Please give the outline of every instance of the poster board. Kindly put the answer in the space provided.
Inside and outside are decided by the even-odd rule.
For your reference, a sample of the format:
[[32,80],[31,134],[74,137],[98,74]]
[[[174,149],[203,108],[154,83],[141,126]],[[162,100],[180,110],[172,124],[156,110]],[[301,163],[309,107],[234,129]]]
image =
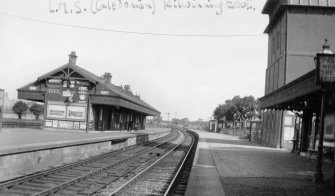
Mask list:
[[58,105],[52,104],[48,104],[47,109],[47,118],[51,118],[62,119],[66,117],[66,106],[64,105]]
[[324,139],[331,140],[335,139],[334,138],[335,122],[335,113],[330,113],[325,115],[324,124]]
[[86,107],[84,106],[67,106],[66,114],[66,118],[69,119],[82,120],[86,120]]
[[70,104],[66,104],[62,102],[48,101],[46,115],[47,113],[47,119],[52,119],[67,120],[86,121],[86,108],[87,108],[86,104],[76,104],[74,103]]

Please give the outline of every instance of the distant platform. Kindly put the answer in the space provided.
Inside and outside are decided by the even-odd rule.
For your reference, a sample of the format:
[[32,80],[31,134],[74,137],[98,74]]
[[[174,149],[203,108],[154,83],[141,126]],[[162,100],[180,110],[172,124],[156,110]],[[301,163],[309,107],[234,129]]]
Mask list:
[[169,134],[171,129],[163,128],[147,128],[146,130],[132,131],[105,131],[101,132],[93,131],[88,132],[75,130],[45,129],[10,128],[4,128],[0,134],[0,182],[8,180],[28,174],[44,170],[51,167],[55,167],[94,156],[104,153],[121,149],[139,144],[159,138]]
[[26,151],[31,151],[43,149],[48,148],[52,148],[71,145],[78,145],[81,143],[90,143],[113,139],[119,139],[133,137],[140,134],[153,134],[168,131],[168,128],[148,128],[144,130],[134,131],[126,132],[128,131],[89,131],[87,134],[85,131],[73,130],[49,129],[39,129],[17,128],[3,128],[0,134],[0,156],[8,154],[18,153]]

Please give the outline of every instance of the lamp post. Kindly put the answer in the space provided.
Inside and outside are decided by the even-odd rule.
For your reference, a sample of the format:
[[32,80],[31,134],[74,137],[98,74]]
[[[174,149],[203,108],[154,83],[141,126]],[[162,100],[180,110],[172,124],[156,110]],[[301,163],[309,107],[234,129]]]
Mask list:
[[235,126],[236,116],[237,116],[235,112],[233,115],[233,137],[235,134]]
[[317,53],[314,59],[316,66],[316,84],[321,86],[322,95],[321,106],[321,114],[320,118],[321,122],[320,131],[317,160],[316,171],[314,178],[315,183],[322,183],[323,181],[322,165],[323,155],[323,151],[324,129],[324,122],[326,102],[326,97],[327,89],[331,88],[334,84],[335,78],[335,67],[334,69],[335,63],[335,57],[333,53],[330,49],[330,45],[328,44],[326,39],[323,45],[323,50]]

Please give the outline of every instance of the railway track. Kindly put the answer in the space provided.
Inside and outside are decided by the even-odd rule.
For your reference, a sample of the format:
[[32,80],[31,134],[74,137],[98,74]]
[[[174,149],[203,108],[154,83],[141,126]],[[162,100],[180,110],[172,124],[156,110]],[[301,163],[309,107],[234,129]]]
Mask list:
[[[66,165],[12,180],[6,182],[0,183],[0,195],[107,195],[122,194],[126,193],[125,189],[130,183],[134,183],[139,177],[143,178],[144,174],[149,174],[148,171],[156,171],[156,176],[150,176],[166,182],[165,191],[170,189],[168,183],[172,184],[174,176],[179,172],[173,169],[182,163],[187,152],[187,148],[193,143],[193,138],[188,134],[177,131],[173,131],[170,135],[148,143],[118,151],[113,152],[94,157],[74,163]],[[157,176],[159,167],[162,175]]]
[[135,195],[183,195],[186,190],[187,182],[191,168],[185,168],[193,164],[193,156],[192,152],[195,152],[197,140],[193,135],[189,133],[185,133],[183,142],[182,142],[172,150],[159,160],[158,160],[149,167],[141,172],[136,176],[118,189],[111,192],[107,190],[105,193],[102,191],[97,195],[124,195],[128,196]]

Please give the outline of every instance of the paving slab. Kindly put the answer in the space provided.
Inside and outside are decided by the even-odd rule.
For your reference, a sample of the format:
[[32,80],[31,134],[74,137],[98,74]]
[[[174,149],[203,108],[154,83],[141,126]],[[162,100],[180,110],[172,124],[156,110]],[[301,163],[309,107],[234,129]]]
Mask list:
[[186,191],[185,195],[202,195],[206,196],[225,195],[222,185],[220,181],[220,177],[219,175],[206,140],[200,140],[198,144],[195,157]]

